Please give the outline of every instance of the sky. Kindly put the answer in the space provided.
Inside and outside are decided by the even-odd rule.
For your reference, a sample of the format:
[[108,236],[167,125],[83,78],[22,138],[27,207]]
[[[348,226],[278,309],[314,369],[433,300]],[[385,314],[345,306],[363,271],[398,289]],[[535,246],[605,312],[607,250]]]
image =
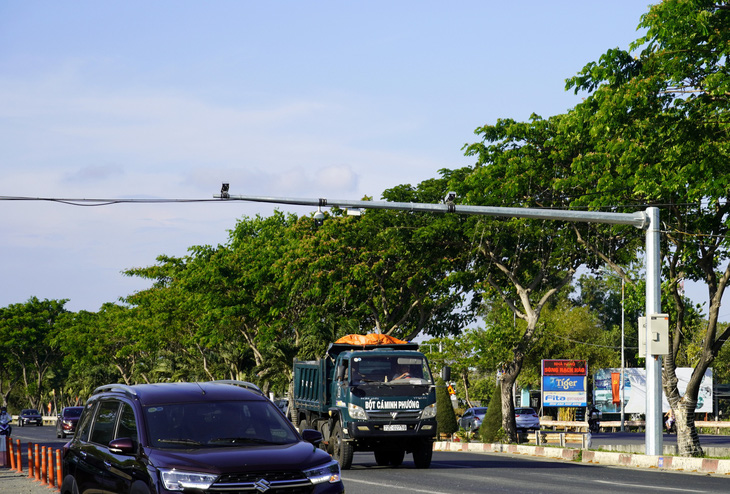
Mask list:
[[[0,196],[55,198],[211,199],[229,181],[231,194],[359,200],[367,195],[379,200],[384,189],[437,177],[440,169],[473,165],[474,159],[463,155],[463,145],[479,140],[473,130],[502,118],[527,119],[534,113],[546,117],[567,111],[582,99],[565,88],[565,80],[610,48],[625,48],[641,34],[636,29],[650,2],[630,0],[607,2],[526,0],[521,2],[471,1],[155,1],[128,0],[124,2],[4,0],[0,4]],[[313,208],[255,203],[221,202],[79,206],[47,201],[0,201],[0,308],[30,299],[68,299],[66,309],[91,311],[149,286],[147,281],[122,275],[125,269],[154,265],[159,255],[184,256],[192,245],[223,245],[240,217],[271,214],[274,208],[306,215]]]

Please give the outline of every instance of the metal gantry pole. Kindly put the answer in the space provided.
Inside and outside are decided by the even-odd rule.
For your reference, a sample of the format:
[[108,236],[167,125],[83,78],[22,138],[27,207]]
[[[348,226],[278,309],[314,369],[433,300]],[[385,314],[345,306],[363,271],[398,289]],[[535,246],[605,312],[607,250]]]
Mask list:
[[621,277],[621,354],[620,391],[620,431],[625,432],[625,405],[624,400],[625,392],[624,388],[625,376],[625,280]]
[[[645,442],[645,454],[656,456],[663,454],[662,417],[662,357],[658,355],[651,355],[652,341],[652,334],[647,323],[646,338],[646,408],[645,423],[646,427]],[[660,246],[659,209],[655,207],[649,207],[646,211],[650,219],[646,234],[646,317],[648,322],[651,315],[661,313],[660,261]]]
[[[403,211],[449,213],[568,221],[631,225],[646,230],[645,240],[646,256],[646,317],[661,312],[660,285],[660,247],[659,208],[649,207],[644,212],[628,213],[606,213],[525,208],[455,205],[451,193],[444,204],[428,204],[374,201],[330,200],[322,198],[316,199],[306,199],[254,196],[228,195],[228,184],[224,184],[221,194],[213,196],[220,199],[320,207],[358,208],[363,209],[386,209]],[[647,455],[661,455],[663,448],[662,441],[661,400],[662,392],[661,375],[662,361],[660,356],[649,355],[651,332],[646,330],[647,353],[646,362],[647,383],[646,400],[646,431],[645,442]],[[623,390],[623,376],[621,385]]]

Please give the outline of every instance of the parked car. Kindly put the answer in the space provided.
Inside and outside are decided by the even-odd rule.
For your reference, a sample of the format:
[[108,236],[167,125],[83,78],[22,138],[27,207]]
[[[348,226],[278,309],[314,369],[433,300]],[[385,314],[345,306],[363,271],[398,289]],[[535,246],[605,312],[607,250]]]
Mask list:
[[86,403],[75,434],[64,449],[61,494],[86,494],[96,492],[119,492],[141,494],[158,494],[176,492],[270,492],[344,493],[339,464],[319,447],[323,434],[314,430],[298,431],[276,406],[255,385],[239,381],[214,381],[202,383],[170,383],[127,385],[116,384],[98,387]]
[[57,438],[64,438],[68,435],[71,435],[75,432],[78,421],[81,414],[84,409],[82,406],[77,406],[73,407],[64,407],[59,415],[58,415],[56,423],[56,430]]
[[458,422],[459,427],[473,432],[474,431],[478,430],[482,422],[487,411],[487,407],[474,407],[466,410]]
[[34,424],[37,426],[43,426],[43,419],[41,414],[35,409],[22,409],[18,417],[18,425],[22,427],[26,425]]
[[540,430],[540,421],[536,411],[533,408],[525,407],[515,408],[515,421],[517,430],[526,430],[530,429],[535,430]]

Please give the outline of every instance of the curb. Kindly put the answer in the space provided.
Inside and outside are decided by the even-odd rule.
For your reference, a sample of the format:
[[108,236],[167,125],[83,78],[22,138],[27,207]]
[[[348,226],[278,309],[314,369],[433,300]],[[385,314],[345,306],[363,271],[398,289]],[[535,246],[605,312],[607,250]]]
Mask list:
[[589,464],[595,464],[642,468],[653,468],[661,470],[678,471],[707,474],[719,474],[730,475],[730,460],[706,458],[693,458],[670,456],[650,456],[639,454],[585,450],[573,448],[567,448],[493,443],[468,443],[444,441],[436,441],[433,446],[435,451],[486,453],[499,453],[516,454],[574,461]]

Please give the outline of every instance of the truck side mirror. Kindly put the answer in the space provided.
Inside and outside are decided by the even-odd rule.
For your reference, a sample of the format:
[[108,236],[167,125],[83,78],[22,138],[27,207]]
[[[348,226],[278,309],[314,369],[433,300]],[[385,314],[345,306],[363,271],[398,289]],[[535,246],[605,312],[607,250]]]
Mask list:
[[446,382],[449,382],[451,379],[451,370],[450,366],[444,366],[441,371],[442,377],[441,375],[442,379]]

